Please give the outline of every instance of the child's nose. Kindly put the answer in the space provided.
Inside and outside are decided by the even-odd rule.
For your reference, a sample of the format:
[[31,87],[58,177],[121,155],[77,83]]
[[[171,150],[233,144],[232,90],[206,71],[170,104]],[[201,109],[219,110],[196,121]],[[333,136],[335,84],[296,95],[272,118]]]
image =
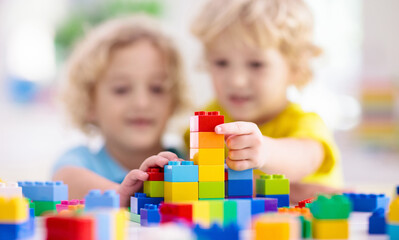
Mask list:
[[132,100],[133,105],[137,108],[139,109],[143,109],[148,107],[150,104],[150,94],[145,91],[137,91]]
[[234,71],[232,75],[233,76],[230,76],[232,86],[236,87],[237,88],[243,87],[247,86],[248,82],[248,78],[245,73],[244,73],[240,71]]

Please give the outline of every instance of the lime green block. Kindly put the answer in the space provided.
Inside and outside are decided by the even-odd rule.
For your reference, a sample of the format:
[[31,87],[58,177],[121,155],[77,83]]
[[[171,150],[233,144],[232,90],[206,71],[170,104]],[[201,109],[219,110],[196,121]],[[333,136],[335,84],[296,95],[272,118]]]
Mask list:
[[145,181],[144,184],[144,193],[147,194],[147,197],[153,197],[151,198],[158,197],[164,197],[164,181]]
[[140,224],[140,216],[141,215],[130,212],[129,215],[129,220],[136,223]]
[[210,217],[210,219],[211,223],[215,223],[215,222],[221,225],[223,225],[224,221],[224,201],[216,200],[211,200],[213,201],[209,201]]
[[218,181],[216,182],[199,182],[199,198],[203,199],[206,198],[224,198],[225,194],[225,182],[223,181]]
[[226,200],[224,201],[223,214],[223,221],[224,219],[223,225],[226,226],[230,225],[232,223],[237,223],[237,202],[233,200]]
[[271,175],[263,174],[265,175],[261,175],[261,178],[256,180],[256,192],[257,194],[266,195],[281,195],[290,194],[289,181],[284,175],[277,175],[279,174]]
[[61,201],[51,202],[53,201],[34,201],[35,207],[35,216],[40,216],[44,214],[45,213],[49,212],[56,213],[56,205],[61,203]]

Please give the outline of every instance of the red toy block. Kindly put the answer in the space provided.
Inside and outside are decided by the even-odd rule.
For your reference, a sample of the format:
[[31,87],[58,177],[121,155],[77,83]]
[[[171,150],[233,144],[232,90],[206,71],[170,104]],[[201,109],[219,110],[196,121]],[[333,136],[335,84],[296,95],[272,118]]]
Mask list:
[[199,112],[195,112],[195,116],[190,117],[190,132],[214,132],[214,128],[218,125],[224,123],[224,116],[219,114],[220,113],[216,111],[210,112],[201,111]]
[[149,168],[148,167],[147,171],[146,171],[149,176],[149,177],[147,181],[164,181],[164,173],[163,168],[153,167]]
[[179,204],[163,203],[160,205],[161,223],[174,222],[179,221],[179,220],[191,225],[193,222],[193,208],[192,204]]
[[312,197],[313,198],[309,198],[298,202],[298,207],[301,208],[305,208],[307,203],[311,203],[316,199]]
[[95,223],[93,218],[88,217],[84,217],[64,216],[59,215],[55,216],[51,216],[46,218],[45,223],[47,231],[47,235],[46,240],[68,240],[72,239],[77,240],[95,240]]
[[225,181],[229,180],[228,179],[228,172],[226,168],[225,170]]

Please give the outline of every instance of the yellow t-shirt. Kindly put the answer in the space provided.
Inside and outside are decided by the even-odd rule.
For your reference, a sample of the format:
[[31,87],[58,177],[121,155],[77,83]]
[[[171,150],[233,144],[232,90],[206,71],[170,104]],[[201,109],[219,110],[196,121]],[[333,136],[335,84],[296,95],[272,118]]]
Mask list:
[[[316,113],[304,112],[300,106],[291,102],[277,117],[266,123],[258,126],[263,135],[274,138],[288,138],[286,137],[313,139],[320,142],[324,148],[325,156],[323,162],[317,171],[309,175],[302,179],[302,182],[307,183],[315,183],[333,187],[341,187],[343,184],[343,179],[338,148],[335,143],[331,133],[326,126],[321,118]],[[212,102],[206,109],[206,111],[220,111],[221,114],[225,116],[225,121],[226,123],[234,121],[231,118],[217,102]],[[189,131],[186,131],[185,138],[186,146],[189,146]],[[259,169],[257,173],[261,172]]]

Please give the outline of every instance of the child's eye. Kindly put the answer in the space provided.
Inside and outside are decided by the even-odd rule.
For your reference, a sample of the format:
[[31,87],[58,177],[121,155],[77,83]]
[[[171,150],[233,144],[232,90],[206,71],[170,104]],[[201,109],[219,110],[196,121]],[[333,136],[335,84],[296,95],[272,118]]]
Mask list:
[[125,86],[121,86],[123,87],[117,87],[113,88],[113,92],[118,95],[123,95],[129,92],[130,88]]
[[263,67],[264,67],[264,63],[260,61],[252,61],[248,64],[251,68],[255,69],[259,69]]
[[165,88],[163,86],[159,86],[153,85],[155,86],[150,86],[150,91],[155,94],[163,94],[165,92]]
[[228,65],[228,61],[226,60],[217,60],[213,63],[217,66],[220,67],[227,67]]

